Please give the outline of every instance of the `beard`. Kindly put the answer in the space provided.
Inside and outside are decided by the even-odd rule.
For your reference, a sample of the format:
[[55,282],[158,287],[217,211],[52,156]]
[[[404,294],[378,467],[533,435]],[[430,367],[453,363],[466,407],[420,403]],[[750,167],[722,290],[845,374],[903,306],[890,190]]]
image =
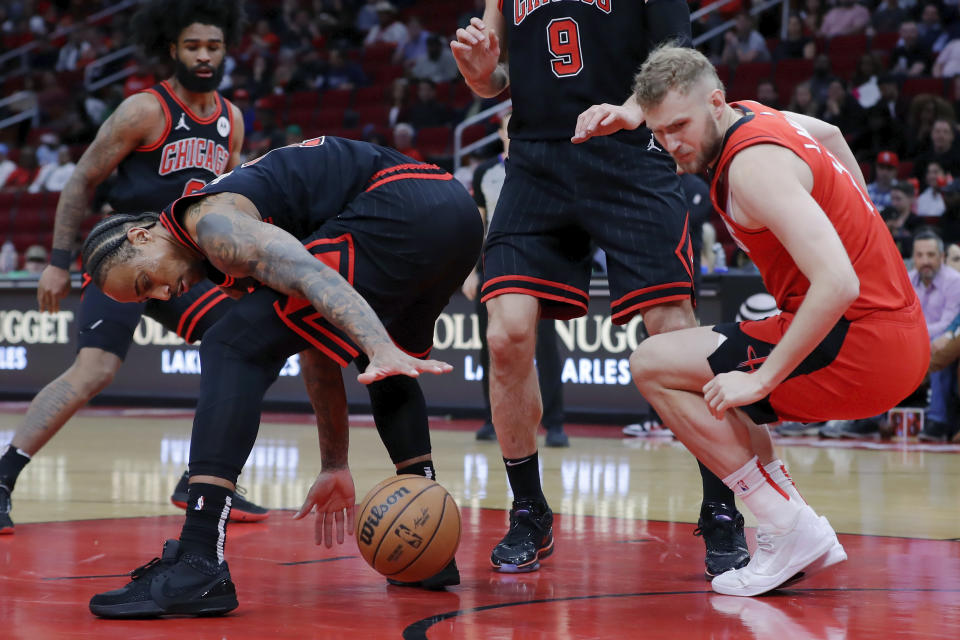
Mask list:
[[678,166],[686,173],[697,174],[702,174],[719,156],[722,148],[723,136],[720,130],[720,126],[718,122],[712,120],[712,126],[708,126],[704,136],[700,151],[696,153],[692,160],[684,162],[678,162]]
[[[196,93],[206,93],[215,91],[222,81],[225,70],[225,65],[223,61],[216,68],[208,65],[198,65],[191,69],[189,68],[177,57],[175,61],[176,66],[175,71],[175,76],[178,81],[186,90]],[[195,72],[202,69],[209,69],[214,72],[208,77],[197,76]]]

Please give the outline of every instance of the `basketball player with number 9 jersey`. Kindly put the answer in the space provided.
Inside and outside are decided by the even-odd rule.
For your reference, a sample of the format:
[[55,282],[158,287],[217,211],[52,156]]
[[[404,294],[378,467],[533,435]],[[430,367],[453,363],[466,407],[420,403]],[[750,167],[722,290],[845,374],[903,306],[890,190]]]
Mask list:
[[[493,97],[510,85],[514,113],[509,127],[510,149],[504,184],[488,233],[483,259],[484,279],[481,296],[489,314],[490,390],[493,419],[514,497],[509,533],[491,553],[493,569],[504,572],[534,571],[553,550],[552,515],[540,485],[536,434],[542,413],[534,363],[536,325],[541,318],[571,319],[587,314],[593,250],[597,245],[606,255],[612,323],[624,325],[642,311],[645,329],[652,334],[697,326],[693,310],[693,258],[686,204],[674,161],[643,124],[642,114],[628,106],[635,72],[658,43],[670,42],[691,45],[689,9],[684,0],[571,0],[560,2],[533,0],[488,0],[483,16],[459,31],[450,48],[468,85],[480,96]],[[749,556],[732,493],[703,466],[704,492],[700,528],[707,546],[707,576],[747,563]],[[621,123],[581,135],[581,122],[601,108],[624,113]]]

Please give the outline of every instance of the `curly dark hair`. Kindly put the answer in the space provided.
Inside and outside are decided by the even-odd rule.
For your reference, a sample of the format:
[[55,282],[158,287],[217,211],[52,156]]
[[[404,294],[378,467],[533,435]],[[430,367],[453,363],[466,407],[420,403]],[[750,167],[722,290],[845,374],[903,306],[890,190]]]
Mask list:
[[222,29],[226,46],[231,46],[238,41],[245,23],[243,4],[240,0],[150,0],[131,18],[131,28],[135,43],[139,42],[147,54],[163,58],[168,55],[169,45],[176,42],[182,30],[194,23],[214,25]]

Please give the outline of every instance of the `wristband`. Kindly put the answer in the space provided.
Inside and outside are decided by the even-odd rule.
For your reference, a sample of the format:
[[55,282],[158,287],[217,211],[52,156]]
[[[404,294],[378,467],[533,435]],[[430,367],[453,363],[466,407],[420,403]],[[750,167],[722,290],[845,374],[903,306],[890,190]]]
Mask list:
[[54,248],[51,250],[50,259],[50,265],[69,271],[72,260],[72,252],[68,250]]

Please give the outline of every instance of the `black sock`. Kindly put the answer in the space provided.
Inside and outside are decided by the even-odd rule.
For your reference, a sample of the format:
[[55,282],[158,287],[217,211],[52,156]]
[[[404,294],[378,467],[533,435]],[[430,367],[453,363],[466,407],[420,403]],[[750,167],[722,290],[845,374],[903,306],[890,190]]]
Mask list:
[[225,533],[232,499],[233,491],[221,486],[202,483],[189,484],[186,517],[180,536],[181,550],[185,553],[200,555],[218,562],[222,561],[225,542]]
[[702,477],[703,495],[703,501],[721,502],[731,507],[735,508],[735,498],[732,490],[728,487],[714,474],[698,460],[699,469]]
[[430,479],[436,480],[436,472],[432,460],[428,460],[424,461],[418,462],[397,469],[397,475],[410,474],[421,476]]
[[503,458],[511,488],[513,492],[515,501],[526,500],[531,500],[546,504],[546,500],[541,488],[538,459],[538,451],[524,458],[514,459]]
[[0,484],[4,485],[12,492],[18,477],[22,470],[31,459],[29,455],[23,452],[11,444],[0,458]]

